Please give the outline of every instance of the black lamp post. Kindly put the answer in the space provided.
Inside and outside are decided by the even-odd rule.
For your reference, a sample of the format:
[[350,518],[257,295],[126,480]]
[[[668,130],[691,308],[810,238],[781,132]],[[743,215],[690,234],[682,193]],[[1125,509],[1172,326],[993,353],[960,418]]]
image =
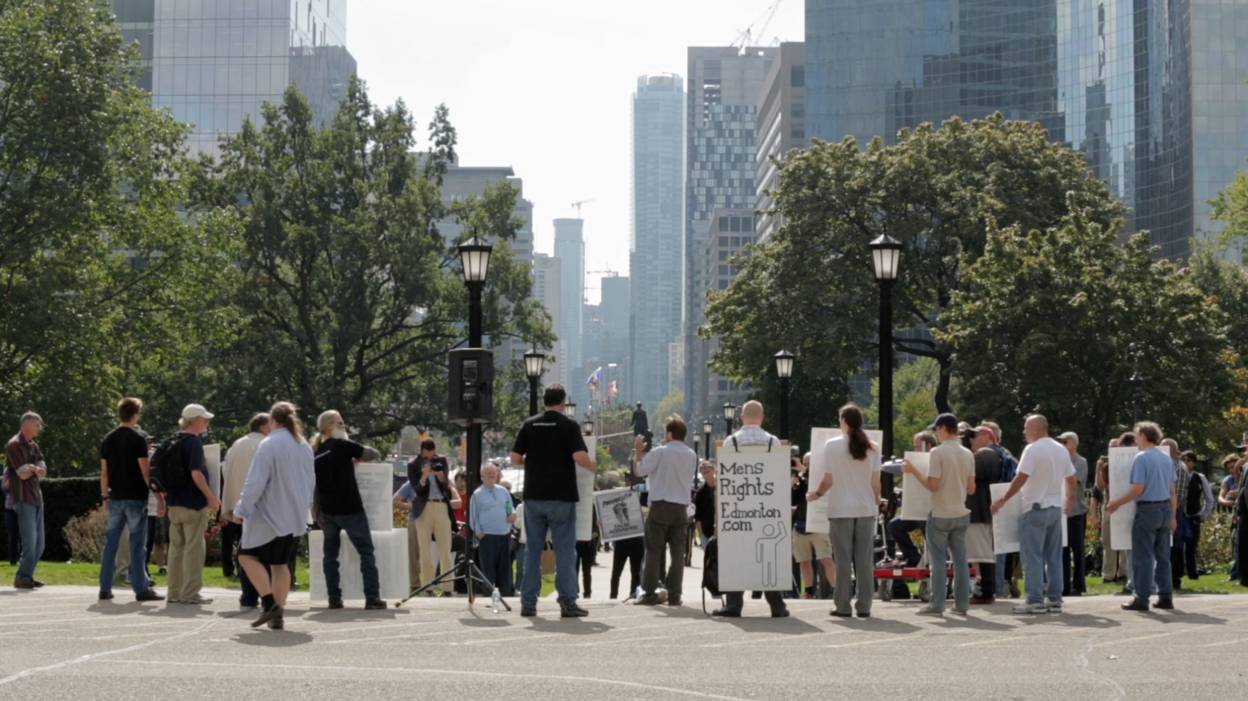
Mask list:
[[[883,436],[883,450],[885,455],[891,455],[893,448],[893,361],[892,290],[898,276],[902,243],[885,234],[873,240],[870,245],[874,275],[880,287],[879,338],[879,421]],[[892,474],[887,474],[882,485],[884,493],[891,497],[893,490]]]
[[[474,237],[458,245],[463,278],[470,294],[469,315],[469,330],[468,347],[473,348],[481,348],[483,344],[482,295],[493,246],[478,238]],[[480,471],[482,456],[482,439],[483,425],[479,422],[473,421],[467,425],[466,468],[466,477],[470,494],[480,483]]]
[[773,355],[778,377],[780,381],[780,439],[785,440],[789,439],[788,414],[788,404],[789,384],[792,374],[795,356],[786,350],[782,350]]
[[594,421],[591,417],[587,417],[582,423],[583,434],[587,436],[594,436],[595,425]]
[[544,371],[545,355],[535,348],[524,354],[524,359],[526,374],[529,380],[529,416],[535,416],[538,412],[538,392],[540,379]]
[[729,436],[733,433],[734,421],[737,407],[730,401],[724,403],[723,408],[723,412],[726,428],[726,437]]
[[576,416],[576,404],[570,401],[565,404],[565,416],[574,420],[575,420]]
[[709,418],[704,420],[703,427],[705,459],[709,460],[711,458],[711,454],[713,427],[713,423]]

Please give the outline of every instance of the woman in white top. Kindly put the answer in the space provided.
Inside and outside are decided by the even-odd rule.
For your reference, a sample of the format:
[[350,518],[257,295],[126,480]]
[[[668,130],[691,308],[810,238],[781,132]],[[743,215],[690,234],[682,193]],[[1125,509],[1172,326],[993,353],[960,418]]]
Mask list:
[[833,616],[851,618],[851,562],[853,577],[858,581],[856,609],[860,618],[869,618],[872,599],[874,570],[873,559],[874,522],[879,509],[881,462],[879,447],[870,441],[863,429],[864,420],[861,408],[849,403],[839,411],[841,436],[827,441],[824,447],[827,470],[818,488],[808,493],[808,500],[813,501],[827,496],[831,540],[837,568]]

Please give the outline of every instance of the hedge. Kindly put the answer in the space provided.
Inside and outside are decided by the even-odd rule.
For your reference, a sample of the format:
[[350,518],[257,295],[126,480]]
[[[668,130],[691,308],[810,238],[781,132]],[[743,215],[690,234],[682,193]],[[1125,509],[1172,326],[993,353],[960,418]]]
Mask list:
[[[71,558],[70,550],[63,534],[64,526],[74,517],[88,512],[101,505],[99,475],[87,477],[50,478],[41,481],[45,510],[45,548],[43,556],[44,560],[65,562]],[[0,538],[0,552],[7,559],[7,533],[4,538]]]

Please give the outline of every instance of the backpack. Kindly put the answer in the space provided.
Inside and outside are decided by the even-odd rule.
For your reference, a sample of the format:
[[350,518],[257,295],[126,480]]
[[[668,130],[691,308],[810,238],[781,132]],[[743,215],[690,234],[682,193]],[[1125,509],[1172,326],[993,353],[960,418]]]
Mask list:
[[1001,459],[997,483],[1011,483],[1016,476],[1018,467],[1018,461],[1007,451],[1001,445],[994,445],[993,449],[997,452]]
[[157,445],[149,460],[150,472],[150,488],[157,493],[166,493],[176,492],[190,485],[192,480],[189,468],[183,455],[182,444],[186,434],[179,433],[162,441]]
[[704,548],[704,557],[702,575],[702,587],[708,591],[714,597],[720,597],[721,593],[718,587],[718,557],[717,536],[712,536],[707,541]]

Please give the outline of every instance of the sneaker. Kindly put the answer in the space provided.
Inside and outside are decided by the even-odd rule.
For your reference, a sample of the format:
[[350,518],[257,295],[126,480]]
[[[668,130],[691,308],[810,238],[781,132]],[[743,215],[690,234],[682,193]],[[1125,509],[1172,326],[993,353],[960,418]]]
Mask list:
[[1174,604],[1171,596],[1159,596],[1157,602],[1154,606],[1155,608],[1165,610],[1174,610]]
[[135,598],[137,602],[143,602],[160,601],[166,598],[162,595],[158,594],[155,590],[149,589],[138,593]]
[[1012,610],[1014,614],[1025,615],[1043,614],[1047,612],[1047,607],[1042,603],[1022,603],[1014,606]]
[[951,610],[957,615],[962,616],[969,616],[969,609],[962,609],[955,607]]
[[861,619],[867,619],[871,617],[871,616],[870,612],[858,612],[857,617]]
[[526,607],[522,605],[520,613],[521,617],[534,617],[538,614],[535,607]]
[[850,612],[843,612],[835,610],[830,611],[830,615],[834,617],[845,618],[852,618],[853,614]]
[[335,610],[345,608],[342,599],[334,597],[329,599],[327,606],[328,609]]
[[194,605],[212,605],[213,599],[197,595],[190,599],[180,601],[179,603]]
[[32,590],[36,588],[36,585],[31,578],[17,576],[19,577],[15,577],[13,586],[17,589],[21,589]]
[[1121,605],[1122,610],[1127,611],[1148,612],[1149,608],[1149,605],[1147,601],[1141,601],[1137,599],[1133,599],[1132,601]]
[[933,608],[929,606],[925,606],[916,610],[916,615],[935,617],[943,617],[943,610]]
[[711,612],[712,617],[735,618],[741,618],[741,609],[718,608]]
[[168,598],[167,597],[166,602],[167,605],[172,604],[180,604],[184,603],[181,600],[177,599]]
[[364,608],[366,610],[384,610],[387,608],[387,604],[384,600],[376,599],[366,600]]
[[257,628],[268,623],[274,619],[282,617],[282,608],[275,605],[273,608],[266,611],[262,611],[259,617],[251,623],[251,627]]
[[1046,612],[1052,614],[1061,614],[1063,611],[1063,602],[1059,601],[1048,601],[1045,605]]
[[649,606],[657,606],[660,602],[658,596],[654,594],[646,594],[636,601],[636,605]]
[[580,607],[574,603],[570,604],[560,604],[562,618],[576,618],[588,616],[588,611]]
[[35,588],[40,588],[46,585],[45,583],[39,580],[31,578],[31,582]]
[[114,596],[111,591],[100,591],[98,595],[98,601],[106,601],[114,599]]

